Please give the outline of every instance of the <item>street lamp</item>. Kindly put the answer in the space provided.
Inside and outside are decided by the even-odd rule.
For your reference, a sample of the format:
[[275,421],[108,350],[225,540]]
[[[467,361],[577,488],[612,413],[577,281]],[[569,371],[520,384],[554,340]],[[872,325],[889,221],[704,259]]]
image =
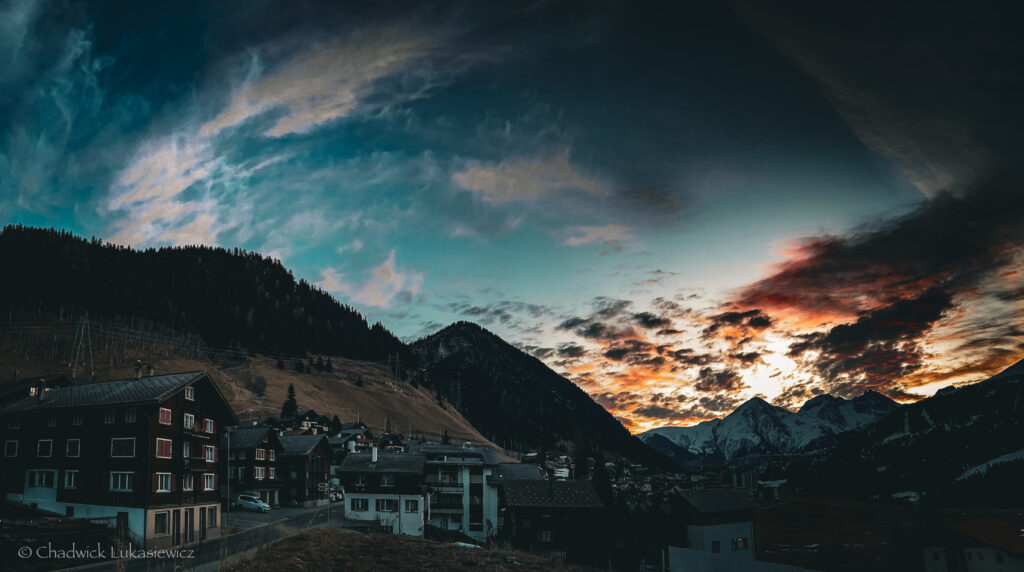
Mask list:
[[[231,508],[232,502],[230,490],[231,473],[230,460],[231,457],[230,448],[231,433],[237,428],[235,427],[229,426],[225,428],[227,451],[227,477],[226,481],[227,501],[227,527],[231,529]],[[235,416],[254,411],[251,408],[240,412]]]

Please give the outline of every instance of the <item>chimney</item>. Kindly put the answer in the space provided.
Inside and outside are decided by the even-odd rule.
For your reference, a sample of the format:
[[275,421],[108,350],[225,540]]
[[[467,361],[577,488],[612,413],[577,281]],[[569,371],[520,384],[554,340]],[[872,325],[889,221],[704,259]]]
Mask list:
[[375,464],[378,460],[378,450],[376,446],[371,447],[371,462]]
[[355,439],[353,439],[348,442],[348,451],[352,453],[354,453],[356,449],[356,443]]
[[136,360],[135,365],[135,378],[136,380],[141,379],[142,375],[142,364],[141,360]]
[[47,391],[45,385],[40,385],[37,390],[36,395],[38,401],[41,402],[45,400],[45,395]]

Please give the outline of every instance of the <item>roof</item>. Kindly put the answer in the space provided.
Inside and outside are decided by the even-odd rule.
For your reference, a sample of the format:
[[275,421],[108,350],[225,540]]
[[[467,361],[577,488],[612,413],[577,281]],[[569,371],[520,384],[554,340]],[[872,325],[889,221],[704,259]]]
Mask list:
[[1015,555],[1024,555],[1024,536],[1019,535],[1018,528],[1009,522],[993,517],[983,517],[948,525],[952,530],[966,536]]
[[255,447],[262,443],[271,429],[264,426],[252,426],[240,428],[232,432],[230,438],[231,448],[242,449],[246,449]]
[[752,501],[745,494],[729,489],[684,491],[681,495],[685,501],[698,511],[705,514],[746,511],[753,510],[754,506]]
[[371,453],[353,453],[346,456],[340,467],[340,471],[344,473],[359,472],[402,473],[423,474],[425,459],[422,455],[404,453],[378,453],[378,459],[376,463],[371,462],[372,457]]
[[543,480],[544,478],[538,465],[532,464],[510,463],[500,463],[498,472],[501,478],[506,481],[517,480]]
[[444,444],[429,444],[411,441],[408,445],[408,453],[421,454],[428,457],[427,462],[434,462],[429,457],[442,455],[463,458],[459,461],[451,461],[452,464],[470,464],[497,465],[498,461],[494,449],[488,446],[471,446]]
[[603,509],[603,504],[589,481],[555,481],[533,480],[515,480],[504,482],[504,489],[507,506],[515,508],[555,508],[578,509]]
[[325,435],[282,435],[279,439],[284,448],[283,455],[287,456],[298,455],[308,455],[321,441],[326,439]]
[[27,397],[4,408],[4,412],[15,411],[30,411],[97,406],[144,403],[158,403],[168,396],[206,375],[204,371],[189,372],[145,377],[51,389],[46,392],[45,399],[41,401],[36,397]]

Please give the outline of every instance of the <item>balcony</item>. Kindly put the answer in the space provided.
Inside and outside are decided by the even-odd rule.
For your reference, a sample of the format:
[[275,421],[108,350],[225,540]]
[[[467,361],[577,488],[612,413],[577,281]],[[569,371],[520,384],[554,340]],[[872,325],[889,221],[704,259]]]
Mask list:
[[448,478],[426,477],[425,482],[426,486],[430,487],[436,490],[440,490],[456,492],[461,492],[464,486],[454,478]]

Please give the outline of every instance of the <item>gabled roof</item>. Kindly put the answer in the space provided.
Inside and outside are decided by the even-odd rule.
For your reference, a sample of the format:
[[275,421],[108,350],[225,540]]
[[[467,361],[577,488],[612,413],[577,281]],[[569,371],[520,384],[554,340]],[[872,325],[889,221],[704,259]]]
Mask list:
[[437,462],[432,459],[443,456],[461,459],[460,461],[448,461],[453,464],[473,464],[498,465],[497,457],[494,449],[488,446],[472,446],[445,444],[432,444],[415,442],[407,442],[408,452],[416,454],[422,454],[428,458],[428,462]]
[[307,455],[322,441],[326,440],[326,435],[282,435],[279,439],[284,448],[283,455],[288,456],[303,455]]
[[752,511],[754,507],[752,500],[744,494],[730,489],[714,490],[684,491],[681,496],[689,504],[699,512],[707,514]]
[[47,391],[43,400],[33,396],[18,401],[4,408],[3,412],[48,410],[55,409],[134,404],[158,403],[170,395],[206,375],[204,371],[189,372],[145,377],[51,389]]
[[533,464],[509,463],[500,463],[498,473],[503,481],[522,480],[543,480],[544,478],[538,465]]
[[603,504],[589,481],[580,481],[507,480],[503,484],[507,506],[515,508],[538,508],[599,509],[603,508]]
[[237,429],[231,433],[230,442],[232,449],[245,449],[258,447],[273,429],[263,426],[251,426]]
[[982,517],[949,525],[949,528],[965,536],[1015,555],[1024,555],[1024,536],[1020,535],[1018,528],[1009,522],[993,517]]
[[369,453],[353,453],[346,456],[340,467],[340,472],[344,473],[363,472],[390,473],[403,473],[422,474],[424,470],[425,458],[421,455],[402,453],[378,453],[378,459],[376,463],[371,462],[373,456]]

